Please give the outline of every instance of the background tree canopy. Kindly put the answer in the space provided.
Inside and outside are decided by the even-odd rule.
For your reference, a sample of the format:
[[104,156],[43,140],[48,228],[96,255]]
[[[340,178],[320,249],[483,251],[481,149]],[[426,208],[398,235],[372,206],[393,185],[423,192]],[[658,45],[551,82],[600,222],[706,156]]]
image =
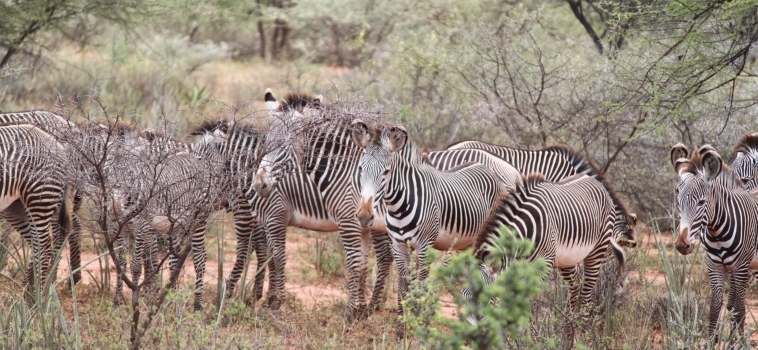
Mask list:
[[327,97],[356,96],[380,102],[412,131],[416,142],[429,149],[440,149],[457,140],[477,139],[531,150],[553,144],[567,144],[589,154],[643,219],[669,217],[673,208],[672,175],[666,159],[669,147],[679,141],[689,145],[712,143],[725,158],[740,134],[756,129],[758,13],[757,0],[709,1],[604,0],[408,1],[173,0],[169,2],[120,0],[37,0],[0,3],[0,110],[7,111],[86,102],[80,96],[93,95],[144,124],[153,124],[167,114],[182,114],[184,127],[196,123],[197,114],[217,115],[229,103],[256,101],[251,109],[262,109],[261,98],[266,87],[313,92]]

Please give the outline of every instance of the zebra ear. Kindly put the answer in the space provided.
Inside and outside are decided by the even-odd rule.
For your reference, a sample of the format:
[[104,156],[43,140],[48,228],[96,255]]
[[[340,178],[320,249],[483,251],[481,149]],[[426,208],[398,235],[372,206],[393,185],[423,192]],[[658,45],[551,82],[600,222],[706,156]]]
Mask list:
[[676,167],[676,163],[677,159],[684,158],[688,158],[689,156],[689,152],[687,148],[687,147],[680,143],[679,143],[672,147],[672,148],[670,152],[670,160],[672,164]]
[[154,130],[150,129],[146,129],[141,132],[141,136],[151,142],[154,141],[154,140],[156,136]]
[[402,149],[406,145],[408,137],[407,132],[402,126],[393,126],[388,129],[386,135],[387,135],[388,149],[391,152],[396,152]]
[[266,104],[267,109],[272,110],[277,110],[280,108],[280,104],[274,96],[270,88],[267,88],[264,96],[264,100]]
[[359,119],[355,119],[351,124],[352,128],[351,135],[354,142],[363,148],[367,147],[370,140],[371,135],[370,135],[368,126],[364,122]]
[[631,227],[635,227],[637,223],[637,215],[634,213],[629,213],[627,217],[628,225]]
[[706,179],[711,180],[718,176],[722,169],[723,162],[721,158],[717,152],[709,145],[704,146],[705,150],[704,154],[702,156],[702,162],[705,173]]

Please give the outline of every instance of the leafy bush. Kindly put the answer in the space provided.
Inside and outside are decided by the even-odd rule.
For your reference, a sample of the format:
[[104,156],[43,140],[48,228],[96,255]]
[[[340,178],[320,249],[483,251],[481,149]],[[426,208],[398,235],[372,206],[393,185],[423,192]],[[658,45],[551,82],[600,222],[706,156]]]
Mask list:
[[[500,236],[493,246],[489,247],[493,260],[507,259],[510,263],[507,268],[501,272],[491,284],[487,283],[479,270],[479,261],[472,250],[466,251],[450,258],[447,266],[441,265],[434,266],[424,288],[417,282],[412,284],[409,297],[405,302],[405,310],[413,310],[412,306],[416,306],[416,312],[406,312],[403,321],[416,336],[430,347],[435,349],[452,348],[461,348],[465,345],[475,349],[506,348],[506,337],[513,336],[524,337],[523,331],[529,327],[532,310],[532,299],[541,293],[544,284],[542,280],[548,269],[543,260],[531,262],[516,258],[527,256],[533,249],[532,241],[517,239],[510,229],[502,228]],[[442,290],[451,292],[458,311],[456,320],[440,316],[439,295]],[[473,299],[469,300],[456,290],[460,286],[471,288]],[[500,301],[492,304],[493,299]]]

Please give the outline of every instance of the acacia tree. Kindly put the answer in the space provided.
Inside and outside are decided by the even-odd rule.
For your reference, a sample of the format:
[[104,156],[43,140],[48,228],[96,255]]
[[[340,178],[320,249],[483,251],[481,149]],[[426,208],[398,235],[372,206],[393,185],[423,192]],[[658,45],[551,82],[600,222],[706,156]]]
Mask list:
[[0,45],[5,51],[0,62],[0,69],[5,68],[9,63],[11,58],[17,54],[33,55],[34,51],[43,46],[46,35],[57,32],[69,39],[82,45],[87,43],[91,35],[97,32],[97,27],[101,20],[118,24],[123,28],[129,29],[142,18],[160,12],[159,2],[134,0],[14,0],[0,2]]

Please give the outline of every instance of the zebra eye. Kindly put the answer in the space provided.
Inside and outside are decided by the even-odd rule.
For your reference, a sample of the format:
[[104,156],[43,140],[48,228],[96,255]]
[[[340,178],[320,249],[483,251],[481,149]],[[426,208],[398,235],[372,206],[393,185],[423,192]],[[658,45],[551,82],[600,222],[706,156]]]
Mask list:
[[704,199],[700,199],[702,200],[698,201],[697,206],[701,206],[705,205],[705,201]]
[[390,171],[389,169],[385,169],[383,173],[384,176],[388,175]]
[[362,170],[362,166],[359,165],[357,171],[358,169],[358,173],[362,173],[363,169]]

